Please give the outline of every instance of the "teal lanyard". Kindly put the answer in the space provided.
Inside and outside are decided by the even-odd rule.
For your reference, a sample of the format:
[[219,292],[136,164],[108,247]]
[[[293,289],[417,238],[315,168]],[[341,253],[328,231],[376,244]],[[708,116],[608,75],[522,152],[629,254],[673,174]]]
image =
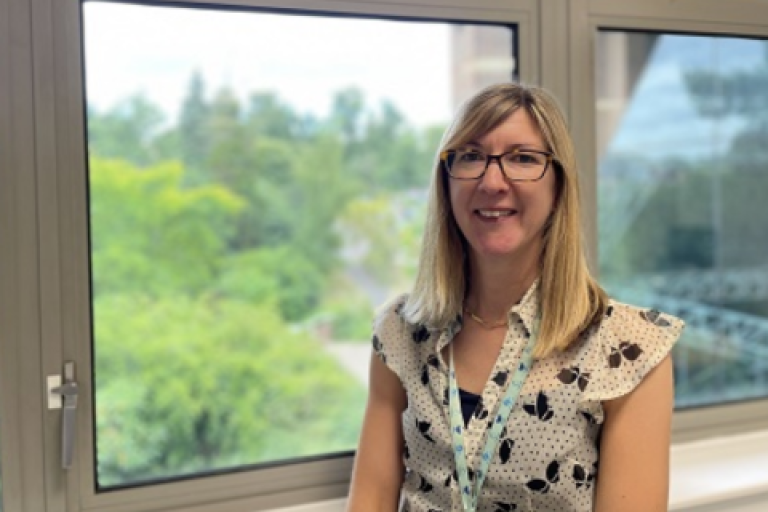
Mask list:
[[537,336],[538,326],[537,322],[522,355],[521,360],[508,386],[504,396],[500,403],[490,431],[488,432],[479,467],[475,474],[475,485],[473,490],[469,480],[468,468],[463,437],[464,424],[459,402],[460,402],[453,357],[453,344],[449,349],[450,356],[449,395],[450,420],[453,445],[460,492],[465,512],[475,512],[483,483],[499,442],[501,433],[517,400],[531,367],[533,350]]

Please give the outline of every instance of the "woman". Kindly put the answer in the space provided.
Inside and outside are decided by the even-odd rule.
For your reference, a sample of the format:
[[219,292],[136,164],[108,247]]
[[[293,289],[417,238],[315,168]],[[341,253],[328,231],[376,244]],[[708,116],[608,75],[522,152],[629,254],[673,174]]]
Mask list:
[[539,88],[505,83],[485,89],[467,102],[444,136],[432,182],[420,264],[412,293],[384,307],[374,325],[369,397],[349,498],[349,512],[395,511],[402,500],[402,511],[443,511],[661,512],[667,510],[670,428],[673,409],[673,375],[669,352],[684,326],[678,318],[611,301],[589,274],[581,244],[579,197],[574,151],[564,120],[554,98]]

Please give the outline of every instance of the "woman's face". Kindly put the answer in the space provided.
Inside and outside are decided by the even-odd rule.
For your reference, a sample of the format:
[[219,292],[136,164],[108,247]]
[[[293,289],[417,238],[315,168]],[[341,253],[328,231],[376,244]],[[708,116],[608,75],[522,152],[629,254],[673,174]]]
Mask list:
[[[496,160],[490,164],[483,177],[477,180],[463,180],[449,179],[450,202],[456,223],[467,241],[475,263],[503,259],[515,264],[530,264],[541,255],[543,229],[554,207],[556,188],[556,177],[551,163],[542,179],[532,182],[520,182],[507,180]],[[500,154],[516,148],[546,151],[547,148],[537,127],[524,109],[518,109],[493,130],[468,145],[487,154]]]

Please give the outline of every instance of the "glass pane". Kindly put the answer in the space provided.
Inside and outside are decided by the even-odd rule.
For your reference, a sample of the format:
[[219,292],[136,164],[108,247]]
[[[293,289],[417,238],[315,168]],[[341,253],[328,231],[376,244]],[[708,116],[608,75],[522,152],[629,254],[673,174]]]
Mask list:
[[688,407],[768,396],[768,210],[764,206],[768,177],[768,42],[741,38],[607,31],[599,33],[597,49],[597,105],[599,164],[599,238],[601,278],[618,299],[654,307],[683,317],[689,326],[675,351],[677,406]]
[[514,27],[210,10],[88,2],[84,6],[88,119],[97,456],[99,489],[237,467],[349,452],[356,446],[366,393],[373,307],[404,289],[414,275],[426,187],[437,143],[456,103],[487,82],[509,81],[515,74]]

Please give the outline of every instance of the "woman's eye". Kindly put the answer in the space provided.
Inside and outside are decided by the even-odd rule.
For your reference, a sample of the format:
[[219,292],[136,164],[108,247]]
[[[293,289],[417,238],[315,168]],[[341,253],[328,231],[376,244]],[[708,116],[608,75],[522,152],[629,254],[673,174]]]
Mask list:
[[541,159],[540,155],[529,153],[511,153],[507,158],[510,162],[518,164],[529,165],[541,164]]
[[481,161],[485,161],[485,157],[481,153],[475,152],[468,152],[460,155],[459,160],[463,162],[469,163]]

